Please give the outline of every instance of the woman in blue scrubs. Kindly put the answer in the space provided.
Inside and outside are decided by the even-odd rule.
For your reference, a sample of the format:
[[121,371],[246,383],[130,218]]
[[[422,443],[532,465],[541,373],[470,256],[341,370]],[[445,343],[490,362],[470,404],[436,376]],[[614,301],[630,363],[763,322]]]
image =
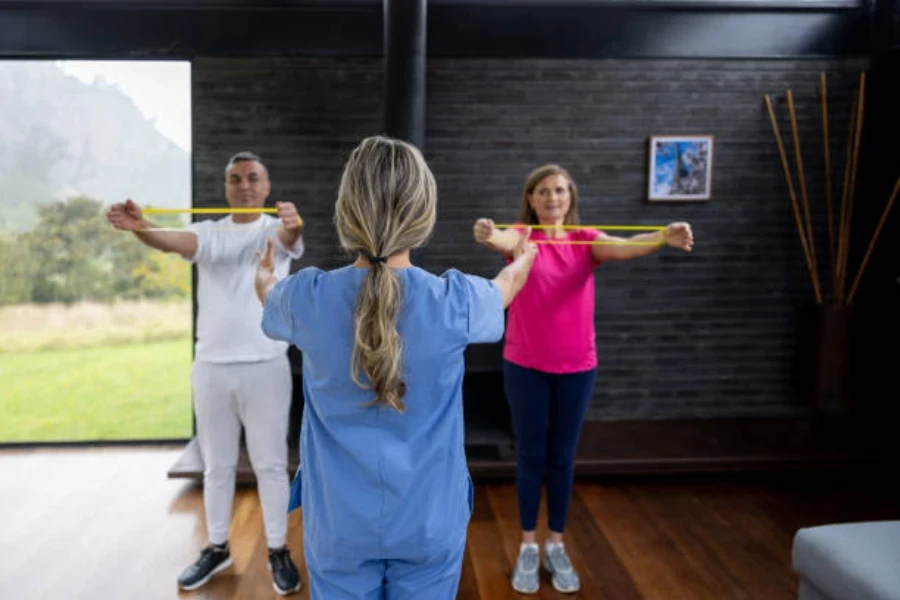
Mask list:
[[456,597],[473,497],[464,448],[462,386],[466,345],[500,341],[504,330],[504,310],[523,286],[537,250],[525,234],[511,261],[492,281],[450,269],[439,277],[410,264],[410,250],[426,243],[435,225],[437,192],[434,178],[418,149],[402,141],[373,136],[362,141],[347,162],[336,201],[335,223],[342,247],[356,258],[352,264],[330,271],[307,267],[279,281],[273,274],[272,243],[257,267],[256,291],[264,306],[262,328],[269,337],[296,345],[303,353],[304,410],[300,439],[301,466],[293,490],[304,510],[303,536],[311,599],[383,599],[450,600]]

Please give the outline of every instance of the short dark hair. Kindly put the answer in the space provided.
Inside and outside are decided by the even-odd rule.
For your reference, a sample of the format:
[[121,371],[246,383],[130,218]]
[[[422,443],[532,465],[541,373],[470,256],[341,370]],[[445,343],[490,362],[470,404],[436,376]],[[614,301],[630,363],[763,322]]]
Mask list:
[[267,170],[260,157],[251,151],[240,151],[232,156],[229,160],[225,168],[226,173],[233,165],[242,162],[250,161],[259,163],[263,168]]

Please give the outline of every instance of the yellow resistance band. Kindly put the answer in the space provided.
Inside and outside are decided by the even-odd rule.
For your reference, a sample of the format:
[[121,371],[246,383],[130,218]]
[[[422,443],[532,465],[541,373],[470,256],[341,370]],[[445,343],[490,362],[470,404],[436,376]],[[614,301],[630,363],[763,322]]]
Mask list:
[[[666,226],[644,225],[548,225],[530,225],[531,229],[552,229],[556,228],[567,229],[590,229],[613,230],[646,230],[661,231],[666,229]],[[517,224],[495,224],[495,227],[504,229],[515,228],[524,228],[529,227],[529,225]]]
[[[533,229],[551,229],[555,228],[570,229],[609,230],[640,231],[664,231],[666,227],[662,226],[618,225],[562,225],[558,226],[550,225],[529,225]],[[656,246],[661,245],[665,242],[621,240],[549,240],[530,240],[536,244],[581,245],[635,245]],[[495,224],[495,227],[504,229],[515,228],[523,228],[527,226],[520,224]]]
[[664,245],[660,242],[623,240],[609,240],[599,239],[594,241],[578,240],[531,240],[532,243],[539,244],[574,245],[636,245],[657,246]]
[[[237,208],[224,207],[220,208],[146,208],[142,209],[144,214],[175,214],[182,213],[205,214],[247,214],[270,213],[277,213],[277,208]],[[220,226],[208,228],[211,230],[222,231],[246,231],[246,229],[235,226]],[[157,231],[161,232],[170,231],[187,231],[183,228],[160,227],[138,231]],[[265,227],[262,229],[277,229],[279,225]],[[303,220],[298,216],[299,223],[303,225]]]
[[[181,213],[204,214],[238,214],[277,213],[277,208],[226,208],[143,208],[143,214],[176,214]],[[663,231],[666,226],[614,225],[562,225],[558,226],[546,225],[531,225],[531,229],[548,229],[552,228],[575,229],[621,230],[630,231]],[[576,245],[580,244],[599,245],[658,245],[658,242],[651,242],[624,240],[571,241],[567,240],[533,240],[538,244],[567,244]],[[514,224],[496,224],[497,228],[505,229],[523,226]],[[153,231],[184,231],[184,228],[154,228]],[[216,230],[243,230],[243,228],[233,227],[217,227]],[[303,220],[299,218],[301,225]],[[273,229],[278,227],[268,227]]]
[[[205,228],[205,231],[241,231],[245,232],[249,231],[268,230],[275,230],[279,229],[280,225],[272,225],[254,229],[248,229],[236,226],[218,226]],[[188,229],[183,227],[179,228],[171,227],[153,227],[155,228],[137,229],[134,231],[155,232],[184,232],[189,231]]]
[[230,213],[235,214],[248,213],[252,214],[259,213],[277,213],[277,208],[229,208],[226,207],[222,208],[143,208],[143,214],[170,214],[183,213],[206,214],[221,214]]

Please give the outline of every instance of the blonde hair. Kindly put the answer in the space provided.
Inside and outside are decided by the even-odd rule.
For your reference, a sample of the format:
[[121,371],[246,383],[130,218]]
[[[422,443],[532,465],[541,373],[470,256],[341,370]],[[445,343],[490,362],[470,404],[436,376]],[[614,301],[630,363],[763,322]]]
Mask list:
[[335,221],[341,245],[348,251],[364,256],[371,264],[357,299],[355,311],[355,336],[351,362],[351,376],[356,384],[365,389],[374,389],[373,404],[405,411],[406,385],[402,375],[402,343],[396,324],[402,301],[402,291],[399,277],[385,263],[388,257],[424,244],[432,233],[436,218],[436,184],[432,173],[418,149],[406,142],[381,136],[373,136],[363,140],[351,153],[342,176],[336,204]]
[[534,225],[538,224],[538,218],[529,201],[529,197],[533,194],[535,188],[546,177],[559,174],[567,179],[570,196],[570,206],[563,223],[567,225],[580,225],[580,218],[578,208],[578,193],[577,186],[567,170],[556,164],[549,164],[537,168],[531,172],[527,178],[524,186],[519,218],[522,223]]

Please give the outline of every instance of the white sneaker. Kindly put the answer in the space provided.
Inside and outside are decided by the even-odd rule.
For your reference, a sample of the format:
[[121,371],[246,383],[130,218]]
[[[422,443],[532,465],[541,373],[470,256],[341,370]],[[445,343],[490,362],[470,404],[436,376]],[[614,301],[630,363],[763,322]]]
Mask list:
[[538,571],[540,562],[539,557],[539,546],[535,543],[528,544],[522,543],[520,546],[520,552],[516,562],[512,578],[512,586],[515,591],[522,593],[532,594],[537,592],[539,588],[539,575]]
[[545,550],[543,565],[552,575],[552,583],[555,589],[562,593],[572,593],[577,592],[580,588],[580,581],[577,573],[574,569],[562,543],[550,543],[549,541],[545,543],[544,552]]

